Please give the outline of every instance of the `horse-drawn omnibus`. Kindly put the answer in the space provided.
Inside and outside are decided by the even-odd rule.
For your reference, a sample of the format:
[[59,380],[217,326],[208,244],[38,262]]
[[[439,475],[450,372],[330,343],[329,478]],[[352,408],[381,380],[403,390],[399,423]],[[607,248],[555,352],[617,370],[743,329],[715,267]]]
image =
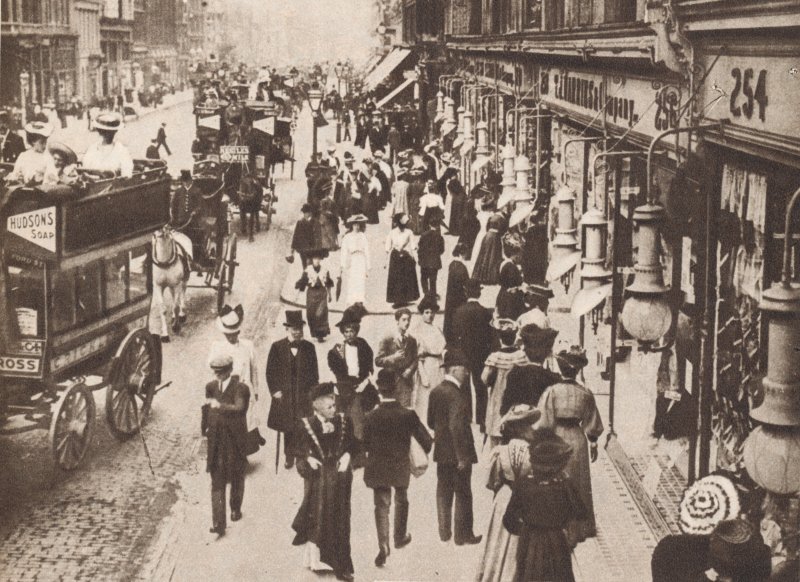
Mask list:
[[[161,375],[161,347],[147,327],[151,304],[151,234],[169,220],[170,179],[163,162],[137,161],[132,178],[107,178],[77,186],[17,187],[5,191],[0,216],[2,247],[0,262],[0,435],[39,429],[48,429],[55,465],[67,470],[76,468],[86,456],[95,428],[96,410],[93,392],[107,386],[105,402],[106,419],[113,435],[122,440],[137,434],[150,409]],[[88,380],[101,376],[102,383]]]

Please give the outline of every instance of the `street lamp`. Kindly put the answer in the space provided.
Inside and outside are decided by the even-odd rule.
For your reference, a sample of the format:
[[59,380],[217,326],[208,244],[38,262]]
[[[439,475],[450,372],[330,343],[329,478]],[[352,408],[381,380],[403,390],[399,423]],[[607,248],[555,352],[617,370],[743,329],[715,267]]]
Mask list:
[[308,100],[309,106],[312,112],[313,128],[313,137],[312,156],[314,160],[316,160],[317,150],[317,118],[321,105],[323,97],[323,92],[317,87],[315,87],[308,90]]

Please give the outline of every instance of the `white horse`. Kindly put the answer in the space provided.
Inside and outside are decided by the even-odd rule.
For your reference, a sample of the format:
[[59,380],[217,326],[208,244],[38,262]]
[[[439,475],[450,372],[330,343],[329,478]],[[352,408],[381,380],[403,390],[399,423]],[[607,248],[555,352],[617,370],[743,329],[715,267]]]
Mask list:
[[189,271],[184,265],[187,255],[186,246],[179,244],[176,238],[186,236],[173,231],[168,224],[161,229],[155,232],[152,238],[152,261],[153,291],[154,299],[159,308],[162,326],[161,342],[169,342],[170,338],[167,317],[167,307],[164,300],[164,289],[169,289],[171,293],[173,306],[172,330],[176,333],[180,332],[180,327],[186,320],[185,309],[185,297]]

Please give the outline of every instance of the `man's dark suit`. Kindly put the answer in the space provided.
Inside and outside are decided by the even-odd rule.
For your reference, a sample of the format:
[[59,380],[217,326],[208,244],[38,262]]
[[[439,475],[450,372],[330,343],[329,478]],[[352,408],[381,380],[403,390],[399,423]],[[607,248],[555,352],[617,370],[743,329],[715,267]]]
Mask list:
[[438,272],[442,266],[442,262],[441,257],[445,249],[444,240],[438,229],[426,229],[420,236],[418,244],[418,259],[421,276],[421,284],[424,295],[430,295],[434,297],[437,295],[437,280]]
[[388,369],[395,373],[397,380],[397,386],[396,393],[398,401],[405,407],[410,408],[412,404],[413,388],[413,377],[418,365],[418,344],[415,338],[406,333],[401,344],[398,333],[395,333],[381,340],[375,360],[376,366]]
[[[295,454],[295,438],[294,431],[301,418],[311,415],[311,403],[309,399],[309,389],[319,382],[318,364],[314,345],[304,339],[297,342],[297,356],[292,355],[290,341],[285,338],[272,344],[268,356],[266,370],[266,379],[268,388],[273,397],[269,412],[267,426],[271,429],[285,433],[285,450],[288,456]],[[274,398],[275,392],[282,392],[282,397],[278,399]]]
[[[477,463],[477,456],[470,425],[470,399],[467,387],[460,387],[448,379],[446,379],[431,391],[429,403],[427,424],[435,433],[434,441],[435,445],[433,459],[437,466],[437,509],[440,539],[448,541],[452,532],[458,545],[474,537],[473,524],[471,480],[472,464]],[[451,530],[452,505],[455,496],[455,532]]]
[[208,449],[207,458],[207,468],[212,480],[212,515],[213,527],[219,531],[224,531],[226,524],[225,496],[227,483],[231,484],[230,506],[232,512],[240,512],[243,499],[246,462],[246,449],[247,433],[246,414],[249,403],[250,393],[248,386],[239,381],[238,376],[232,376],[224,391],[220,391],[220,382],[216,380],[209,382],[205,388],[206,398],[215,398],[220,404],[219,408],[211,408],[208,412],[208,427],[206,432]]
[[11,131],[9,131],[5,137],[0,136],[0,159],[5,163],[14,163],[19,155],[26,149],[23,139],[17,134]]
[[463,305],[457,308],[453,316],[453,331],[456,346],[462,349],[470,363],[470,373],[475,391],[475,403],[476,421],[481,427],[481,431],[484,432],[488,395],[488,389],[481,379],[485,361],[490,354],[492,342],[492,330],[491,326],[492,310],[482,306],[477,300],[470,299]]
[[407,494],[410,478],[409,453],[411,438],[415,438],[426,452],[430,452],[432,445],[431,437],[414,411],[406,409],[395,400],[381,402],[376,409],[367,414],[365,421],[364,444],[367,454],[364,476],[365,485],[374,490],[375,518],[379,544],[383,549],[389,546],[389,515],[391,499],[391,488],[395,487],[395,508],[394,539],[396,544],[406,538],[406,533],[409,506]]
[[328,353],[327,359],[329,368],[335,376],[339,395],[339,410],[351,417],[353,423],[354,433],[357,440],[361,441],[363,437],[364,423],[364,414],[373,408],[378,402],[377,390],[370,384],[360,393],[354,392],[359,384],[373,372],[373,351],[366,341],[360,337],[356,337],[353,341],[357,354],[359,373],[357,377],[349,375],[345,354],[346,344],[342,343],[336,344]]

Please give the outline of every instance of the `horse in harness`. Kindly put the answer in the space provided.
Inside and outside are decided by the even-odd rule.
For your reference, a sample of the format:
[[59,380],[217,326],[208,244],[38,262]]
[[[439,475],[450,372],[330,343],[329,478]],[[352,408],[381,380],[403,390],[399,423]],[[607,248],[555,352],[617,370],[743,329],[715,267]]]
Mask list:
[[186,289],[189,276],[192,244],[189,238],[184,234],[174,231],[168,224],[152,235],[152,258],[153,296],[161,317],[161,342],[169,342],[170,338],[167,316],[167,306],[164,300],[164,291],[169,289],[172,299],[172,331],[178,333],[182,324],[186,321],[185,307]]

